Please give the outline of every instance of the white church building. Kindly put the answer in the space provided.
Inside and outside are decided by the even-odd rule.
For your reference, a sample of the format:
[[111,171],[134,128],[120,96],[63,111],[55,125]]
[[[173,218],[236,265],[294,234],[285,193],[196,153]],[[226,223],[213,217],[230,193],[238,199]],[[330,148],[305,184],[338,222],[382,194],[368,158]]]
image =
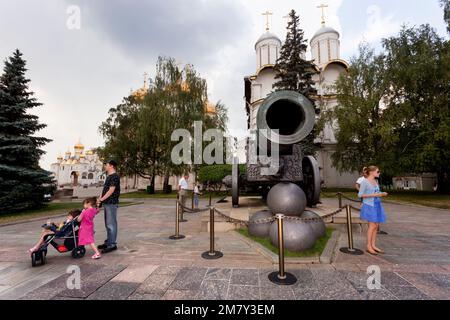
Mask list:
[[[313,78],[318,95],[315,99],[316,105],[323,111],[334,108],[337,104],[337,97],[330,88],[342,73],[346,71],[350,65],[340,57],[340,34],[334,29],[325,25],[325,21],[322,21],[322,26],[314,35],[310,42],[310,49],[311,57],[316,67],[317,73]],[[280,54],[282,42],[278,36],[270,32],[268,27],[265,32],[255,43],[256,61],[256,74],[244,78],[248,130],[256,128],[256,122],[258,110],[266,97],[272,92],[276,74],[274,67]],[[350,173],[339,173],[332,165],[331,156],[336,145],[335,130],[331,124],[327,124],[324,129],[319,135],[316,141],[321,143],[321,149],[316,156],[319,163],[323,187],[332,188],[344,188],[353,187],[358,176],[358,172]],[[244,153],[238,151],[239,155]],[[306,58],[306,51],[303,58]],[[240,161],[244,160],[240,156]]]
[[59,155],[56,162],[52,164],[50,170],[53,174],[54,178],[57,182],[58,187],[62,187],[66,186],[71,187],[75,187],[79,186],[84,187],[103,185],[106,177],[103,171],[103,163],[95,151],[91,150],[84,152],[84,145],[79,142],[74,145],[74,150],[73,154],[70,150],[66,151],[65,156]]

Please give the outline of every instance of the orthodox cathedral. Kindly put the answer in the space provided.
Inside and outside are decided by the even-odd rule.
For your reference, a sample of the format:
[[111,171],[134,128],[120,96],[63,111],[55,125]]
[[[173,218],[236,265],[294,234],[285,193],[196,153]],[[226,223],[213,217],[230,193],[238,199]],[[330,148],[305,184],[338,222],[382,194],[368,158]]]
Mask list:
[[105,179],[105,175],[103,172],[103,164],[96,152],[92,150],[89,150],[84,153],[84,146],[79,142],[74,145],[74,154],[68,149],[65,154],[65,156],[59,155],[56,162],[51,165],[51,171],[59,187],[64,186],[92,186],[103,185]]
[[[340,33],[333,28],[326,25],[322,16],[322,24],[319,30],[315,33],[310,42],[310,51],[317,73],[313,78],[318,94],[315,98],[316,105],[323,111],[333,109],[337,104],[337,98],[331,87],[342,73],[347,71],[349,64],[340,57]],[[256,74],[244,78],[247,121],[248,129],[256,129],[256,119],[259,108],[267,96],[272,92],[276,74],[274,67],[279,56],[282,45],[282,40],[270,31],[267,23],[266,31],[256,42],[255,46],[256,58]],[[332,124],[327,124],[316,140],[322,146],[316,157],[319,163],[323,187],[331,188],[344,187],[353,187],[358,176],[358,172],[350,173],[339,173],[332,165],[331,157],[336,144],[335,129]],[[306,51],[302,57],[306,60]]]

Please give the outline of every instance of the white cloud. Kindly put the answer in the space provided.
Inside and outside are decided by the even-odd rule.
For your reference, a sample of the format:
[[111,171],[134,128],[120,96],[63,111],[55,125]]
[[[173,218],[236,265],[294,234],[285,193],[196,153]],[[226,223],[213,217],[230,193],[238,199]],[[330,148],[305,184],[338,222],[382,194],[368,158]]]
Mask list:
[[386,16],[380,7],[376,5],[370,5],[366,10],[366,26],[365,30],[359,31],[355,29],[346,34],[343,35],[342,39],[343,47],[342,45],[343,56],[349,56],[356,52],[360,43],[365,42],[376,46],[382,38],[385,38],[394,34],[400,29],[401,23],[395,19],[395,15],[391,14]]

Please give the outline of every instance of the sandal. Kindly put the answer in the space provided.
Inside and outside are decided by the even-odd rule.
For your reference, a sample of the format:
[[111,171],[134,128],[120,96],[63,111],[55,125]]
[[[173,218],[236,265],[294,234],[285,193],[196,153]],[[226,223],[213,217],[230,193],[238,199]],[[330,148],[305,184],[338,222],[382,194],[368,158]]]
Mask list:
[[96,253],[96,255],[95,253],[92,257],[92,259],[100,259],[101,257],[101,255]]
[[380,254],[385,254],[385,251],[384,251],[380,249],[381,250],[377,249],[375,249],[373,250]]
[[371,255],[376,256],[379,255],[375,252],[372,252],[368,250],[365,251]]

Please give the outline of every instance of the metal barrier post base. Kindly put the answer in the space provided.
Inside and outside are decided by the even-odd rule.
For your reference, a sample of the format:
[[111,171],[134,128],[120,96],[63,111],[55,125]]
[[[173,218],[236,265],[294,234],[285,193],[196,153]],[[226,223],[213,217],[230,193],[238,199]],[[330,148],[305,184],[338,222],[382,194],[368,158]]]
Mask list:
[[183,218],[184,219],[180,219],[179,222],[185,222],[189,221],[187,220]]
[[362,250],[358,249],[352,249],[344,247],[342,248],[340,248],[340,252],[347,254],[356,255],[362,255],[365,253]]
[[173,235],[168,238],[172,240],[177,240],[185,238],[185,237],[184,235],[180,235],[176,236],[178,235]]
[[297,281],[297,279],[293,274],[286,272],[284,278],[280,278],[279,273],[280,272],[273,272],[268,275],[268,279],[273,283],[280,285],[294,285]]
[[223,253],[219,251],[209,252],[211,251],[207,251],[203,253],[202,253],[201,257],[205,259],[210,260],[218,259],[222,257],[223,257]]

